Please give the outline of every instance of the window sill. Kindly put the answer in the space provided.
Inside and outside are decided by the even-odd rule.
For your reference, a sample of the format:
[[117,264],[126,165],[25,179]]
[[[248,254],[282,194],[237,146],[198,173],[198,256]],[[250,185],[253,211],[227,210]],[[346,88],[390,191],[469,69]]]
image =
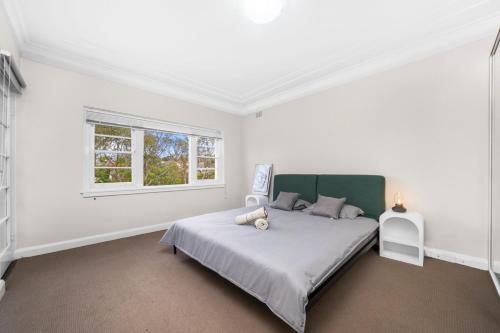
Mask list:
[[209,184],[205,185],[183,185],[157,186],[137,188],[130,188],[108,189],[96,189],[85,191],[80,192],[84,198],[101,197],[108,196],[127,195],[148,193],[167,192],[179,191],[194,190],[210,189],[221,188],[225,188],[225,184]]

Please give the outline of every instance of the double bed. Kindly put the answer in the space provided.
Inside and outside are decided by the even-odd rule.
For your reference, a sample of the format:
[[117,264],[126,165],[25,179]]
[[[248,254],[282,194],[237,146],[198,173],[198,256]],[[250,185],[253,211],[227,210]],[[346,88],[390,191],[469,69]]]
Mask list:
[[385,179],[380,176],[356,175],[276,175],[274,179],[274,199],[280,191],[300,193],[302,199],[312,202],[316,201],[318,194],[334,197],[346,197],[348,203],[364,209],[365,214],[354,219],[341,219],[333,220],[325,217],[315,216],[299,211],[284,211],[265,206],[268,212],[269,230],[261,231],[250,225],[238,225],[234,223],[235,216],[255,210],[256,207],[241,208],[198,216],[179,220],[165,233],[160,242],[178,249],[233,283],[266,304],[273,312],[295,330],[302,333],[305,329],[306,311],[333,280],[349,267],[355,259],[370,249],[376,242],[378,231],[378,218],[385,208]]

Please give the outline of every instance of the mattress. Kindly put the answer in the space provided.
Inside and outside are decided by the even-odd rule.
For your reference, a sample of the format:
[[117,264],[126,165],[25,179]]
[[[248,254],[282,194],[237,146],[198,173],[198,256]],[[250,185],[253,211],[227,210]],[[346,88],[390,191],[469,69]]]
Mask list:
[[378,222],[370,218],[360,217],[353,220],[347,219],[332,220],[328,218],[309,215],[301,212],[289,212],[266,207],[268,211],[269,229],[265,231],[257,230],[253,225],[235,225],[234,220],[235,216],[255,210],[256,206],[207,214],[178,220],[165,234],[159,242],[168,245],[174,245],[182,251],[205,266],[211,269],[263,302],[279,317],[298,332],[304,332],[308,295],[313,291],[373,236],[378,228]]

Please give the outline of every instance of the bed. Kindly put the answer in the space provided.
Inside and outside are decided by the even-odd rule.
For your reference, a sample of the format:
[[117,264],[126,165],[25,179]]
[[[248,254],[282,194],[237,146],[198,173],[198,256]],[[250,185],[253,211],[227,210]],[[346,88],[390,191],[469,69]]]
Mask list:
[[365,211],[365,215],[352,220],[346,219],[332,220],[328,218],[310,215],[299,211],[288,212],[267,207],[270,228],[266,231],[260,231],[250,225],[235,225],[234,217],[253,210],[257,207],[241,208],[207,214],[179,220],[165,233],[160,242],[178,249],[233,283],[266,304],[271,310],[297,332],[304,332],[307,310],[336,278],[340,276],[358,257],[370,249],[376,242],[378,231],[378,218],[385,208],[385,179],[380,176],[358,175],[276,175],[274,179],[273,199],[282,191],[299,193],[304,200],[315,202],[319,194],[336,197],[347,197],[347,203],[358,206]]

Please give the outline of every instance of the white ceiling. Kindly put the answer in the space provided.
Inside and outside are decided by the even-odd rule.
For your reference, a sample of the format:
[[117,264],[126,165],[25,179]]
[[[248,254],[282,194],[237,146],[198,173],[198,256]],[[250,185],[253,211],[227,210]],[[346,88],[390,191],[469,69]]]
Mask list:
[[281,103],[379,71],[409,62],[494,33],[500,25],[500,0],[288,0],[280,16],[270,23],[261,25],[253,23],[244,16],[242,0],[141,0],[3,0],[24,56],[30,59],[92,74],[233,113],[244,114]]

